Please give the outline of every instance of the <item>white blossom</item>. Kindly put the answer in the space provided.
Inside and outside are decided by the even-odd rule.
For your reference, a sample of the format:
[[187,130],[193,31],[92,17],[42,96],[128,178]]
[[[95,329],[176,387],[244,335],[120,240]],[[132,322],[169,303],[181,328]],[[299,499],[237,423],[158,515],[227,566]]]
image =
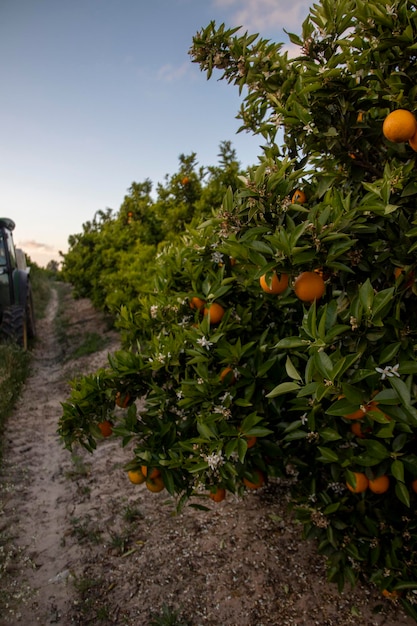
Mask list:
[[219,264],[223,262],[223,254],[217,251],[215,251],[214,253],[213,251],[211,258],[213,262]]
[[205,455],[203,456],[204,460],[208,463],[209,467],[211,470],[215,470],[220,466],[224,464],[224,459],[221,453],[212,453],[209,455]]
[[207,348],[208,351],[213,344],[213,343],[208,340],[205,336],[201,337],[202,338],[197,339],[197,343],[201,346]]
[[385,368],[376,367],[375,369],[380,375],[381,373],[381,380],[383,380],[387,377],[391,377],[395,376],[400,377],[400,375],[398,372],[399,364],[394,365],[396,366],[388,366],[390,365],[385,366]]

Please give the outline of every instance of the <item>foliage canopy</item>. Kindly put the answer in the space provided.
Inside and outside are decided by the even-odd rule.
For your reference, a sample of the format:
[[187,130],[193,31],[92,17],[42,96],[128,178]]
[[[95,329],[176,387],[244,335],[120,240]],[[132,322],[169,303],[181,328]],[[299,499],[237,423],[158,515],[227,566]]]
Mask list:
[[[154,292],[140,296],[137,311],[122,308],[121,319],[131,346],[109,357],[109,367],[76,382],[60,423],[60,433],[68,447],[77,440],[92,450],[97,443],[97,423],[109,414],[123,443],[135,438],[135,457],[126,467],[133,468],[143,464],[160,468],[168,493],[177,494],[180,502],[219,486],[240,494],[260,470],[266,476],[287,480],[307,537],[317,539],[319,551],[328,557],[329,575],[340,587],[365,575],[381,589],[396,595],[415,619],[417,538],[416,495],[411,485],[417,477],[416,330],[417,169],[416,154],[409,144],[387,142],[381,128],[387,113],[399,108],[415,112],[417,76],[417,15],[415,3],[408,0],[323,0],[314,5],[299,34],[289,35],[299,54],[291,59],[278,43],[211,23],[194,37],[191,56],[209,76],[215,71],[245,94],[239,115],[244,129],[260,134],[265,142],[260,164],[239,178],[239,184],[228,186],[219,213],[192,227],[155,261]],[[326,282],[326,294],[310,303],[300,301],[293,289],[295,278],[304,271],[318,272]],[[358,472],[370,479],[388,475],[390,488],[383,494],[352,492]],[[271,295],[260,289],[259,278],[288,274],[289,286],[281,295]],[[199,307],[189,308],[192,298],[222,304],[226,314],[217,325]],[[113,410],[116,392],[145,398],[145,409],[140,411],[134,403],[121,415]],[[297,189],[305,191],[306,202],[292,200]]]

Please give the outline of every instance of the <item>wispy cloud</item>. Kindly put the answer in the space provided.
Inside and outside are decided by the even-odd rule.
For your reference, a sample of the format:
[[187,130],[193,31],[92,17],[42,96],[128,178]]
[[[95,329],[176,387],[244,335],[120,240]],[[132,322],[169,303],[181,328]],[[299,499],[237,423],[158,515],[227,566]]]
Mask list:
[[25,241],[21,241],[17,244],[19,248],[21,248],[26,252],[30,253],[32,251],[48,253],[55,253],[57,250],[53,246],[33,240],[27,240]]
[[277,30],[277,36],[274,40],[279,41],[283,29],[295,32],[300,32],[302,23],[307,16],[310,7],[312,3],[305,0],[213,0],[213,5],[224,10],[230,14],[230,26],[235,26],[240,25],[246,30],[253,33],[258,31],[262,36],[266,30],[269,34],[272,30]]
[[180,65],[176,66],[172,64],[165,64],[158,70],[157,75],[158,79],[164,82],[171,82],[179,80],[189,73],[190,69],[190,63],[187,61]]

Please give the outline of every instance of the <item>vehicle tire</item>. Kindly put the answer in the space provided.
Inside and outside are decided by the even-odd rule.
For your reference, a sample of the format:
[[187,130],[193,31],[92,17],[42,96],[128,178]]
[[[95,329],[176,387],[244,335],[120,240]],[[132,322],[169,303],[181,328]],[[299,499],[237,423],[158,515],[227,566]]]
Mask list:
[[28,294],[26,304],[26,312],[27,334],[29,339],[33,339],[36,335],[36,324],[34,312],[33,299],[32,295],[32,291],[29,287]]
[[28,332],[25,307],[21,305],[12,305],[5,308],[3,315],[0,329],[2,335],[6,340],[17,344],[25,350],[27,349],[28,343]]

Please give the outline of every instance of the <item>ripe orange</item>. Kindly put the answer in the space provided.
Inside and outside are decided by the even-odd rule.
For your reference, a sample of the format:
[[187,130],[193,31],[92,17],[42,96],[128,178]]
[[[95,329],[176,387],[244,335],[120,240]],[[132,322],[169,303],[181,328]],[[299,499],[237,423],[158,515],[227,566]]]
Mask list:
[[150,479],[153,479],[159,476],[161,471],[156,468],[153,468],[148,477],[148,469],[150,469],[146,466],[141,466],[141,470],[143,475],[146,477]]
[[412,481],[411,486],[412,490],[416,493],[417,493],[417,479],[416,479]]
[[[405,287],[409,288],[413,285],[415,278],[415,272],[410,270],[407,274],[405,270],[405,269],[401,267],[396,267],[394,270],[394,275],[396,280],[398,280],[399,279],[401,275],[405,275],[407,279],[405,283]],[[416,146],[416,152],[417,150],[417,144]]]
[[409,140],[409,144],[412,149],[417,152],[417,131]]
[[256,482],[253,482],[245,477],[243,478],[243,482],[246,487],[251,490],[254,490],[258,489],[263,486],[265,482],[265,478],[263,473],[261,470],[257,469],[254,471],[254,475],[256,474],[258,478]]
[[209,496],[214,502],[220,502],[224,500],[226,496],[226,491],[224,488],[218,487],[214,487],[212,491],[210,491]]
[[146,479],[146,486],[148,490],[154,493],[157,493],[163,490],[165,486],[162,477],[158,475],[154,477],[150,477]]
[[112,427],[112,423],[108,420],[103,420],[105,421],[99,423],[98,426],[100,430],[103,437],[109,437],[112,433],[113,432]]
[[394,601],[398,599],[400,595],[398,591],[395,590],[391,591],[385,589],[381,592],[384,597]]
[[235,382],[235,376],[231,367],[225,367],[220,374],[220,378],[222,383],[226,382],[227,383],[231,385]]
[[264,292],[271,294],[280,294],[286,290],[288,286],[288,281],[289,279],[287,274],[282,274],[279,278],[275,272],[273,272],[269,287],[266,277],[266,274],[260,277],[260,285]]
[[294,290],[297,297],[301,300],[307,302],[312,302],[317,299],[321,298],[325,291],[325,284],[323,278],[316,271],[305,271],[296,278],[294,284]]
[[209,316],[209,320],[210,324],[216,324],[220,322],[223,317],[225,313],[224,309],[219,303],[213,302],[212,304],[204,308],[204,315]]
[[390,142],[400,143],[411,140],[417,132],[417,121],[413,113],[404,109],[397,109],[389,114],[385,119],[383,123],[383,134]]
[[306,193],[302,190],[296,190],[293,195],[291,201],[292,204],[303,204],[306,202],[307,198]]
[[198,297],[192,297],[189,303],[190,308],[195,310],[199,310],[205,306],[205,301],[201,299]]
[[364,113],[363,111],[359,111],[357,117],[357,123],[362,123],[364,120]]
[[364,409],[361,408],[349,414],[342,416],[346,419],[354,420],[358,420],[363,419],[366,413],[366,407],[362,408]]
[[128,477],[130,481],[134,484],[142,484],[146,479],[142,472],[139,470],[131,470],[129,471],[128,472]]
[[189,177],[185,176],[182,179],[182,185],[187,185],[190,181],[189,182]]
[[372,492],[376,494],[380,494],[384,493],[389,489],[390,483],[388,476],[383,475],[369,481],[369,488]]
[[257,438],[256,436],[250,436],[246,438],[247,440],[247,448],[249,449],[253,447],[256,444]]
[[364,473],[358,472],[354,472],[354,473],[356,480],[356,487],[354,487],[347,482],[346,483],[347,488],[352,492],[355,493],[361,493],[365,491],[368,487],[369,483],[368,479]]
[[351,426],[351,431],[359,438],[364,438],[366,437],[361,428],[361,426],[358,422],[354,422]]
[[124,393],[122,394],[119,390],[116,395],[116,400],[115,398],[116,405],[120,407],[121,408],[127,408],[131,403],[131,397],[129,393]]

